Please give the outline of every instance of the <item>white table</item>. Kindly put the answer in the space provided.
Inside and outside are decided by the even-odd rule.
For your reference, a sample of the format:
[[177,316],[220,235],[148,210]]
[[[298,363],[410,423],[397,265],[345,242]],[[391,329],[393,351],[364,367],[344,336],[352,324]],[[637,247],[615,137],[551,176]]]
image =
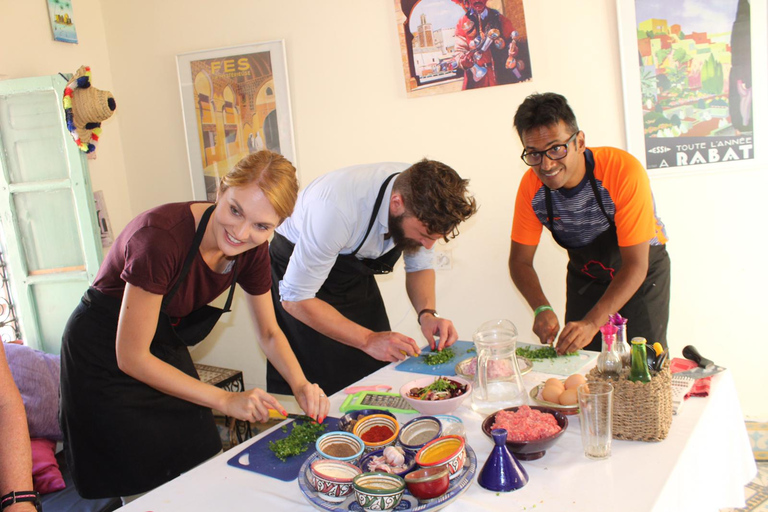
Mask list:
[[[568,416],[570,427],[542,459],[522,462],[530,477],[529,484],[517,491],[499,494],[485,490],[475,482],[459,499],[444,509],[460,511],[502,510],[602,512],[613,510],[646,512],[650,511],[691,512],[717,511],[725,507],[744,507],[744,487],[757,472],[732,376],[728,370],[713,377],[710,396],[706,398],[691,398],[685,402],[679,415],[675,416],[668,436],[663,442],[653,443],[614,440],[611,458],[601,461],[589,460],[583,455],[578,416]],[[127,512],[255,511],[304,511],[315,510],[305,499],[296,481],[285,482],[227,465],[227,461],[267,432],[214,458],[120,509]],[[467,442],[476,451],[479,471],[490,453],[492,442],[481,430],[482,416],[469,409],[470,398],[454,413],[465,422]],[[361,380],[360,384],[389,384],[395,390],[419,374],[396,371],[392,364]],[[549,375],[532,372],[523,377],[527,390],[546,379]],[[344,398],[343,392],[331,397],[331,411],[337,411]],[[414,415],[398,415],[399,420],[406,421]]]

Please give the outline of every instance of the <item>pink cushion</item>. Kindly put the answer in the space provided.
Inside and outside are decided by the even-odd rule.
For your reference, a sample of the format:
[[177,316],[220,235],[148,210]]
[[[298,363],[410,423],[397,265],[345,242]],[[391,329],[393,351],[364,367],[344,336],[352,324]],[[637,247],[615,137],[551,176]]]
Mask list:
[[55,455],[55,451],[56,443],[52,440],[41,438],[32,438],[31,442],[33,466],[32,471],[34,489],[41,494],[46,494],[58,491],[64,489],[66,486],[58,465]]

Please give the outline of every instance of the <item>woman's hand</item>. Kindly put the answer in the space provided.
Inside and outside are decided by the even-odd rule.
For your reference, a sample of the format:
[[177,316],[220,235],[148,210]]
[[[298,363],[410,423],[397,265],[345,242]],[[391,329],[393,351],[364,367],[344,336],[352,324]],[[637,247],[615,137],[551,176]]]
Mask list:
[[305,412],[308,416],[320,423],[325,419],[328,414],[330,407],[330,401],[322,389],[316,384],[305,382],[305,383],[292,390],[299,405]]
[[241,392],[230,392],[226,398],[222,410],[225,415],[244,421],[265,423],[269,418],[269,409],[274,409],[281,412],[285,416],[287,413],[282,405],[272,396],[263,390],[256,388]]

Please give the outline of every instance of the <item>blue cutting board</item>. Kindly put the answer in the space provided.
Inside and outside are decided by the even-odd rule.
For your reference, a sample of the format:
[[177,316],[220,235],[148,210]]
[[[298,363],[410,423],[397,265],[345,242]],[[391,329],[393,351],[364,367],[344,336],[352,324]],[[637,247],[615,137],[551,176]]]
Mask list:
[[[287,458],[285,462],[279,460],[269,448],[269,443],[287,437],[293,429],[293,422],[302,420],[295,420],[285,424],[288,428],[287,432],[283,432],[283,425],[249,446],[227,461],[228,465],[261,474],[287,482],[297,479],[302,464],[316,451],[313,442],[306,451],[298,455]],[[330,432],[338,430],[339,418],[327,417],[323,422],[326,426],[325,432]]]
[[465,359],[476,356],[476,352],[473,350],[470,354],[466,351],[471,348],[474,350],[474,342],[462,341],[458,340],[451,346],[456,356],[450,361],[437,365],[429,365],[425,363],[424,356],[430,352],[429,347],[423,348],[420,357],[410,357],[396,366],[395,370],[399,371],[425,374],[430,375],[447,375],[451,376],[456,375],[455,369],[455,365],[459,362]]
[[[455,366],[458,362],[477,355],[474,350],[468,354],[467,350],[474,347],[474,343],[465,341],[457,341],[453,346],[455,356],[451,361],[437,365],[427,365],[424,361],[424,355],[429,353],[429,348],[424,349],[419,357],[410,357],[396,366],[394,370],[432,375],[456,375]],[[594,360],[600,354],[597,352],[579,350],[575,356],[561,357],[539,361],[532,361],[534,371],[564,376],[568,376],[578,372],[586,365]],[[541,345],[518,342],[516,347],[529,346],[540,349]]]

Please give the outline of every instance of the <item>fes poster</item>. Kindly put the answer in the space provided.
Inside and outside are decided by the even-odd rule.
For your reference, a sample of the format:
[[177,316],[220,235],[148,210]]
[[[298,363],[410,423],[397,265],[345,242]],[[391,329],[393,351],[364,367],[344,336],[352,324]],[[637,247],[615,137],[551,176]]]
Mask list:
[[215,200],[216,185],[220,177],[227,173],[240,159],[250,153],[265,149],[282,154],[279,133],[275,85],[273,81],[272,62],[270,50],[255,53],[231,55],[209,59],[191,61],[189,69],[193,85],[195,116],[207,193],[207,200]]
[[407,95],[412,97],[525,82],[532,78],[532,69],[529,54],[527,32],[522,0],[395,0],[396,17]]
[[78,42],[75,25],[73,19],[72,4],[70,0],[47,0],[50,21],[53,32],[54,40],[69,43],[77,44]]
[[750,15],[749,0],[635,0],[636,27],[643,123],[647,169],[678,167],[754,159]]

